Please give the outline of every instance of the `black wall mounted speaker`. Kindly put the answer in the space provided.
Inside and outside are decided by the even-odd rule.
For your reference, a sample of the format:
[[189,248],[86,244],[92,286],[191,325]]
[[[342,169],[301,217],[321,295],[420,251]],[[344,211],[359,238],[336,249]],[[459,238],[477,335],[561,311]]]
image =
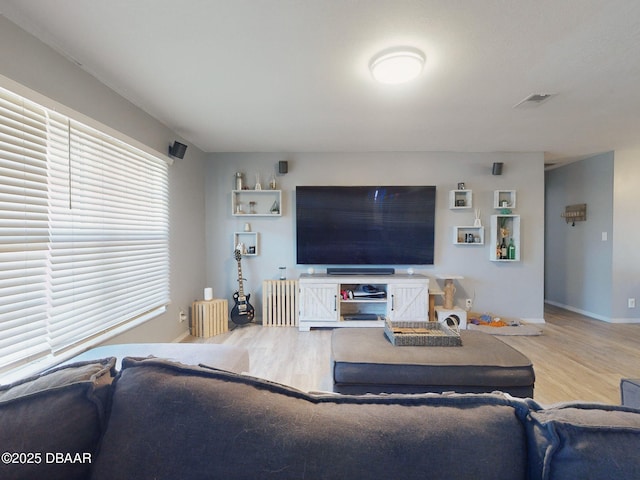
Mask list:
[[501,175],[502,173],[503,163],[501,162],[494,162],[492,168],[492,175]]
[[280,174],[284,174],[288,173],[288,161],[279,161],[278,166],[278,171]]
[[187,146],[179,142],[175,141],[174,141],[173,145],[169,146],[169,155],[176,158],[181,159],[183,159],[187,149]]

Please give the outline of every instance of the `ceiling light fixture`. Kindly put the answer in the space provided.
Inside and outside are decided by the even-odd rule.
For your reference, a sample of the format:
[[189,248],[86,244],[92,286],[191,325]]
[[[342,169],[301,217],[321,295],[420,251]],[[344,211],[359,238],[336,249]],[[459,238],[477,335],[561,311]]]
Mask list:
[[424,53],[416,48],[410,47],[395,47],[383,51],[373,57],[369,65],[373,78],[380,83],[389,84],[395,84],[404,83],[414,79],[421,73],[425,62],[425,57]]

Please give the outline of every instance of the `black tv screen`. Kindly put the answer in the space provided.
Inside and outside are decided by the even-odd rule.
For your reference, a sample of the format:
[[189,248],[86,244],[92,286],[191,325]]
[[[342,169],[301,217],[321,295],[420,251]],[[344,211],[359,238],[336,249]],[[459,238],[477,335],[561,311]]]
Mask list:
[[296,231],[297,263],[311,265],[429,265],[434,262],[435,186],[297,186],[296,191]]

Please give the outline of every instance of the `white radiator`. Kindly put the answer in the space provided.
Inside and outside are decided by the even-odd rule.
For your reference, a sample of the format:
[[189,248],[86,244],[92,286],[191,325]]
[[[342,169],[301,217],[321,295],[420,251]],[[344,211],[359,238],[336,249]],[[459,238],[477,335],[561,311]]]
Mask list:
[[228,331],[228,303],[226,299],[215,299],[208,301],[197,301],[192,303],[192,311],[191,334],[194,336],[206,338],[223,333]]
[[298,280],[265,280],[263,283],[263,326],[298,326]]

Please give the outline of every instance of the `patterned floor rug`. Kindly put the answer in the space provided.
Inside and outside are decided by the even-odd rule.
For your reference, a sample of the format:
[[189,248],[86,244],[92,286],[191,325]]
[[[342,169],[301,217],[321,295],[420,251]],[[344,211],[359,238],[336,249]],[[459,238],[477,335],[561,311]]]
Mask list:
[[532,336],[542,335],[543,331],[540,327],[528,324],[521,324],[517,326],[510,326],[494,327],[483,325],[468,324],[467,329],[472,330],[476,330],[495,335]]

